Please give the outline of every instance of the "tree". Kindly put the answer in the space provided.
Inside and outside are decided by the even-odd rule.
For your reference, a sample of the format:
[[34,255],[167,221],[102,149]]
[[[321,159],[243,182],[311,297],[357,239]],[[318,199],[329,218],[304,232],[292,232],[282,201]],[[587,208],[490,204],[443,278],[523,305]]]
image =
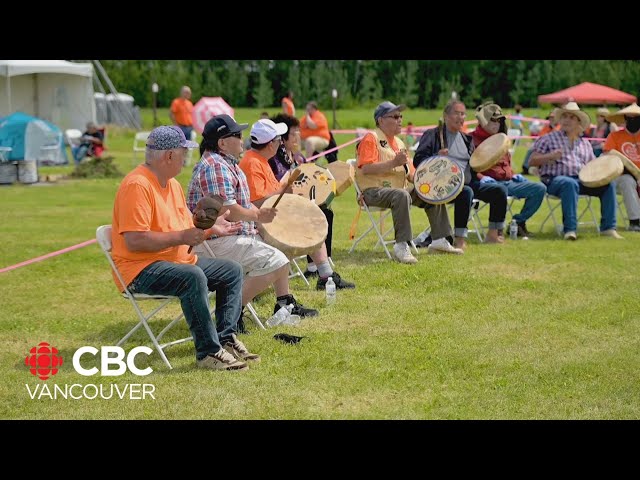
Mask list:
[[268,77],[268,72],[269,70],[267,61],[264,60],[259,62],[258,67],[259,68],[258,73],[259,74],[257,87],[255,88],[253,96],[258,108],[263,108],[272,106],[274,102],[273,87],[272,89],[271,83]]

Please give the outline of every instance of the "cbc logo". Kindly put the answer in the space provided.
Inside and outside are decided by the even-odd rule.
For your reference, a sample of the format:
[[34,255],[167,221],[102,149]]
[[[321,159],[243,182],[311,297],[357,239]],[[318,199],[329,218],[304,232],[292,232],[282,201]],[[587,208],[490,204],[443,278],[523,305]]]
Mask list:
[[[136,366],[136,356],[140,354],[150,355],[154,352],[150,347],[141,346],[133,348],[128,354],[120,346],[103,346],[99,349],[91,346],[83,346],[74,353],[72,360],[73,369],[82,376],[95,376],[99,371],[102,376],[121,376],[128,370],[138,376],[146,376],[154,371],[151,367],[141,369]],[[41,342],[38,346],[31,349],[30,354],[25,359],[25,364],[30,367],[30,373],[44,381],[58,373],[58,369],[63,363],[63,359],[56,348],[45,342]],[[85,368],[81,363],[83,356],[97,356],[99,352],[100,367]]]
[[59,353],[57,349],[46,342],[41,342],[35,347],[31,348],[30,353],[25,359],[25,363],[30,369],[30,373],[42,380],[46,380],[51,376],[58,374],[58,367],[63,364],[63,358],[57,353]]

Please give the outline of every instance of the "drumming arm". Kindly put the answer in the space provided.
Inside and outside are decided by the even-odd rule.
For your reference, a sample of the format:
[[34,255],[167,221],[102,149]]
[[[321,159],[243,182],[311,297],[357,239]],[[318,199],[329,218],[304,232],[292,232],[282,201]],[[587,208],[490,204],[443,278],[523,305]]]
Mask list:
[[562,150],[556,150],[545,154],[537,152],[533,152],[529,160],[529,166],[541,166],[548,163],[553,163],[558,159],[562,157]]
[[[231,212],[227,218],[230,222],[243,221],[258,221],[258,209],[253,204],[250,209],[245,208],[240,205],[236,203],[236,204],[226,206],[221,210],[221,214],[228,210]],[[262,198],[261,201],[265,201]]]

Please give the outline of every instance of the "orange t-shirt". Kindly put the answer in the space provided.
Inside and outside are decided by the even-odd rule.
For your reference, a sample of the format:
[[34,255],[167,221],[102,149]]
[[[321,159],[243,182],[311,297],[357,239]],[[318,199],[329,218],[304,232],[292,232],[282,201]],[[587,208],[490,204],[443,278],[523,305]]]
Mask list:
[[300,129],[301,137],[303,140],[309,137],[314,136],[320,137],[330,141],[330,135],[328,126],[328,122],[324,114],[317,110],[311,115],[312,121],[316,124],[317,128],[315,130],[307,127],[306,113],[300,120]]
[[[358,146],[357,165],[359,169],[364,165],[377,163],[380,161],[379,156],[379,151],[375,137],[372,133],[368,133],[363,138]],[[397,153],[399,149],[396,142],[395,137],[389,137],[385,135],[388,142],[393,151]],[[409,172],[414,172],[415,170],[411,161],[408,162]]]
[[631,160],[636,166],[640,167],[640,131],[633,135],[625,129],[615,132],[611,132],[605,141],[603,149],[606,152],[615,149]]
[[283,109],[284,113],[291,116],[295,116],[295,108],[292,100],[287,97],[282,98]]
[[280,188],[280,184],[276,178],[266,158],[253,150],[249,150],[244,155],[238,165],[245,174],[250,192],[250,201],[253,202],[257,200],[271,195]]
[[175,120],[178,125],[187,126],[192,126],[192,117],[193,105],[191,101],[180,97],[173,100],[170,109],[174,116]]
[[[112,254],[114,261],[126,284],[128,286],[145,267],[156,261],[161,260],[182,264],[195,264],[198,258],[194,255],[187,253],[189,245],[182,245],[171,247],[155,252],[131,252],[127,247],[124,237],[124,232],[171,232],[194,228],[192,215],[187,206],[183,190],[177,179],[170,179],[165,188],[161,187],[156,176],[145,165],[139,165],[124,178],[116,194],[114,205],[112,223]],[[114,273],[114,280],[118,289],[124,291]]]

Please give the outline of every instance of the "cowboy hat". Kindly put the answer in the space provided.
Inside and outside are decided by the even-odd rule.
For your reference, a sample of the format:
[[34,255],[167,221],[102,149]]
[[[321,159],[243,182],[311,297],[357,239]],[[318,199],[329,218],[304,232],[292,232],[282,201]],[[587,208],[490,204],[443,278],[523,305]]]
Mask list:
[[598,116],[602,116],[606,117],[606,116],[610,115],[610,111],[606,108],[603,107],[599,108],[598,107],[596,114]]
[[607,116],[606,118],[609,122],[618,123],[625,123],[624,117],[625,115],[632,116],[640,116],[640,107],[636,104],[638,103],[634,103],[618,111],[613,114]]
[[583,130],[589,129],[591,123],[589,115],[585,112],[580,109],[576,102],[569,102],[563,107],[559,107],[555,109],[555,116],[557,120],[565,113],[573,115],[579,118],[580,124]]

